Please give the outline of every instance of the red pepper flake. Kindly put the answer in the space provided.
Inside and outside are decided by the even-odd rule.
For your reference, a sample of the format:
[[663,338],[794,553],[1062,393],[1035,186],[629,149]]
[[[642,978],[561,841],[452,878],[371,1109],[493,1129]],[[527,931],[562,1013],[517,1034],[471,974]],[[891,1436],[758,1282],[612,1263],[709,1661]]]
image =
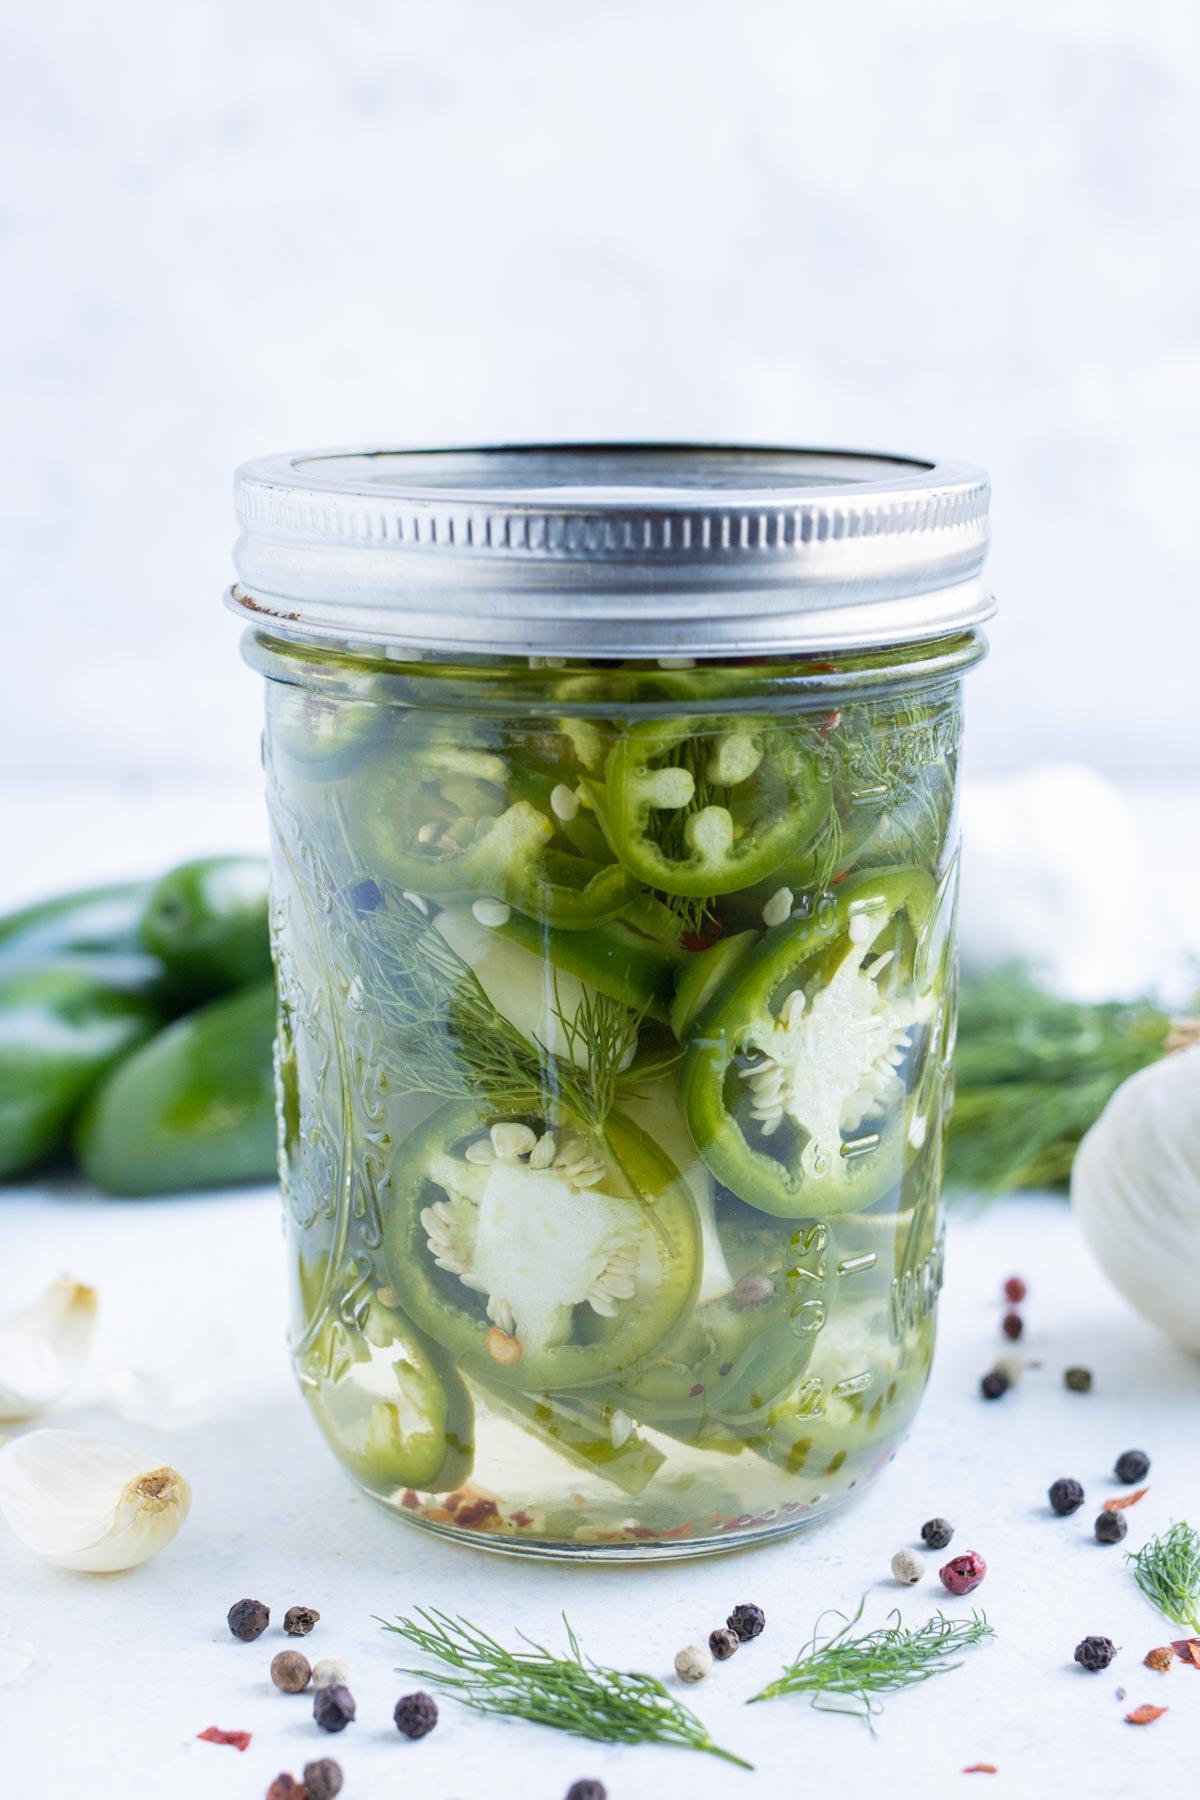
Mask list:
[[1103,1505],[1103,1510],[1109,1512],[1117,1512],[1136,1504],[1149,1491],[1149,1487],[1142,1487],[1125,1496],[1117,1496],[1106,1499]]
[[490,1498],[481,1498],[465,1505],[460,1505],[455,1514],[455,1523],[462,1528],[475,1528],[494,1517],[499,1517],[499,1508],[497,1502]]
[[819,735],[823,740],[841,724],[842,712],[840,708],[830,713],[820,728]]
[[681,941],[685,949],[694,953],[700,953],[712,947],[722,936],[724,929],[724,922],[719,919],[713,919],[707,923],[703,932],[685,932],[681,934]]
[[410,1488],[404,1491],[401,1502],[403,1507],[410,1510],[419,1510],[421,1504],[419,1496],[415,1491]]
[[1200,1667],[1200,1638],[1193,1637],[1188,1639],[1172,1640],[1171,1647],[1179,1659],[1196,1667]]
[[849,870],[844,870],[832,878],[831,886],[835,886],[840,885],[848,879],[849,874]]
[[307,1791],[302,1782],[297,1782],[291,1774],[285,1772],[278,1775],[266,1792],[265,1800],[307,1800]]
[[522,1528],[527,1527],[533,1523],[533,1515],[522,1507],[511,1515],[511,1522],[517,1526]]
[[232,1746],[243,1753],[251,1743],[251,1733],[243,1731],[227,1731],[211,1725],[197,1734],[198,1739],[216,1744]]
[[996,1774],[998,1771],[996,1765],[981,1762],[964,1767],[962,1773],[979,1773]]
[[1162,1716],[1168,1709],[1164,1707],[1147,1704],[1141,1704],[1125,1716],[1127,1722],[1136,1725],[1146,1725],[1152,1723]]

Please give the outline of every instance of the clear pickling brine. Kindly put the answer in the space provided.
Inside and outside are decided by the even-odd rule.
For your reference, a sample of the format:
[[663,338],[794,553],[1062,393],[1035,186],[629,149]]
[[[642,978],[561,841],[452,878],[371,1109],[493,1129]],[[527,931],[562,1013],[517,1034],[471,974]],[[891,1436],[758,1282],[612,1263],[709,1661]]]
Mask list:
[[[700,619],[632,649],[620,574],[588,586],[587,541],[551,580],[460,544],[441,575],[402,455],[379,485],[412,511],[403,581],[404,533],[375,555],[381,592],[336,613],[302,583],[293,609],[240,587],[249,659],[268,679],[264,755],[273,842],[280,1157],[293,1296],[292,1351],[302,1392],[329,1445],[368,1492],[417,1525],[499,1550],[616,1559],[686,1555],[763,1538],[822,1517],[882,1468],[909,1427],[929,1372],[942,1267],[941,1172],[953,1042],[961,676],[984,652],[976,625],[987,605],[961,594],[940,623],[911,598],[893,601],[896,641],[876,643],[888,596],[830,579],[807,605],[805,543],[797,527],[796,567],[745,609],[743,652]],[[603,484],[611,512],[662,505],[671,470]],[[543,453],[534,496],[543,511],[581,507],[579,467],[556,488]],[[828,485],[801,465],[788,505],[829,509]],[[519,627],[511,643],[477,599],[491,581]],[[438,643],[435,602],[456,617],[455,582],[469,593],[459,631]],[[459,508],[462,482],[430,457],[433,489]],[[560,580],[576,630],[550,632]],[[679,609],[651,586],[638,620]],[[745,480],[706,503],[745,508]],[[692,562],[701,613],[719,610]],[[510,469],[491,508],[514,507]],[[689,517],[707,504],[683,481]],[[339,553],[362,547],[341,522]],[[356,457],[355,491],[375,495]]]

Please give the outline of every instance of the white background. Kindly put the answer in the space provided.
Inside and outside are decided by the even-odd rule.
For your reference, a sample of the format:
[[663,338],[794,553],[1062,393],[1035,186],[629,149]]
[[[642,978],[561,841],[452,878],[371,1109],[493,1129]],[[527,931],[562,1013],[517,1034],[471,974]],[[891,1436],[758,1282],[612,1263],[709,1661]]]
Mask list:
[[972,765],[985,773],[1071,753],[1115,772],[1183,776],[1197,769],[1195,497],[1200,481],[1200,14],[1190,0],[908,0],[834,5],[770,0],[339,0],[70,0],[6,8],[0,56],[0,492],[6,661],[0,764],[3,774],[204,770],[253,781],[258,698],[218,599],[229,574],[231,467],[252,452],[317,443],[663,434],[840,442],[960,455],[989,465],[996,489],[993,579],[1003,605],[992,662],[971,681]]
[[[259,839],[256,680],[237,666],[235,624],[218,610],[232,530],[228,475],[237,459],[266,449],[317,443],[654,434],[826,441],[962,455],[988,464],[996,486],[993,580],[1003,605],[990,662],[971,679],[970,757],[977,776],[1078,757],[1159,800],[1141,816],[1152,860],[1083,789],[1010,788],[972,834],[989,944],[1059,938],[1107,992],[1127,919],[1130,870],[1177,871],[1145,884],[1196,930],[1198,598],[1193,544],[1200,460],[1200,15],[1190,0],[856,0],[640,0],[338,0],[123,0],[27,4],[0,19],[0,594],[6,679],[0,709],[0,900]],[[638,1575],[491,1564],[404,1534],[349,1488],[306,1424],[282,1354],[276,1205],[268,1193],[127,1207],[41,1184],[3,1198],[0,1313],[25,1302],[64,1265],[102,1290],[96,1380],[130,1362],[153,1370],[223,1317],[231,1347],[206,1415],[173,1432],[76,1401],[60,1415],[174,1459],[195,1482],[195,1513],[171,1552],[130,1577],[89,1581],[44,1570],[4,1539],[0,1605],[38,1662],[0,1701],[12,1792],[62,1800],[81,1791],[260,1796],[274,1772],[332,1748],[358,1794],[559,1796],[574,1775],[603,1772],[614,1800],[887,1789],[899,1800],[975,1792],[963,1764],[992,1760],[1007,1794],[1174,1795],[1192,1780],[1200,1738],[1200,1675],[1151,1676],[1139,1658],[1169,1631],[1138,1596],[1120,1553],[1091,1545],[1086,1527],[1114,1454],[1141,1439],[1155,1459],[1151,1493],[1131,1517],[1131,1544],[1196,1506],[1196,1368],[1125,1311],[1089,1264],[1060,1202],[1010,1201],[952,1231],[942,1350],[913,1441],[863,1504],[809,1539],[722,1562]],[[759,1761],[757,1779],[667,1751],[610,1752],[455,1711],[425,1745],[403,1745],[386,1721],[400,1682],[369,1614],[433,1602],[551,1637],[564,1604],[597,1656],[668,1673],[673,1652],[742,1598],[766,1604],[771,1634],[690,1698],[719,1735]],[[873,1620],[894,1602],[886,1559],[933,1511],[949,1512],[992,1569],[981,1595],[1001,1635],[965,1669],[890,1705],[876,1740],[854,1722],[740,1703],[811,1630],[817,1612],[870,1588]],[[253,1592],[322,1609],[320,1650],[350,1659],[363,1722],[332,1746],[264,1680],[269,1649],[233,1645],[220,1621],[231,1599]],[[974,1384],[997,1348],[997,1282],[1014,1267],[1031,1279],[1029,1354],[1043,1364],[998,1408],[983,1408]],[[1090,1491],[1085,1514],[1051,1522],[1041,1502],[1048,1480],[1071,1471]],[[1076,1638],[1099,1630],[1124,1646],[1109,1675],[1086,1677],[1070,1661]],[[1124,1725],[1116,1687],[1172,1709],[1144,1734]],[[194,1741],[212,1722],[255,1732],[246,1757]],[[1065,1395],[1060,1370],[1074,1360],[1097,1368],[1094,1396]],[[933,1579],[901,1603],[913,1623],[939,1599]],[[1076,889],[1037,883],[1054,850]]]

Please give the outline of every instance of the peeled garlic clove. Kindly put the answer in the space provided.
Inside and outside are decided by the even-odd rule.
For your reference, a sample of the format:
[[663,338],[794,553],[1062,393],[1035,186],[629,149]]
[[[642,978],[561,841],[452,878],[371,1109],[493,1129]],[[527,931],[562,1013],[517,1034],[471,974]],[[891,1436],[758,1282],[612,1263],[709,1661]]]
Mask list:
[[60,1397],[74,1381],[88,1352],[94,1327],[97,1303],[95,1290],[64,1275],[54,1282],[36,1302],[0,1320],[0,1420],[7,1422],[30,1417]]
[[1141,1314],[1179,1344],[1200,1351],[1200,1045],[1175,1051],[1124,1081],[1077,1150],[1071,1181],[1072,1205],[1090,1249],[1115,1287]]
[[60,1567],[91,1572],[112,1572],[130,1568],[152,1557],[172,1540],[188,1516],[192,1492],[187,1481],[170,1466],[147,1466],[145,1459],[125,1448],[82,1433],[45,1428],[5,1442],[0,1449],[0,1512],[19,1539],[30,1549]]

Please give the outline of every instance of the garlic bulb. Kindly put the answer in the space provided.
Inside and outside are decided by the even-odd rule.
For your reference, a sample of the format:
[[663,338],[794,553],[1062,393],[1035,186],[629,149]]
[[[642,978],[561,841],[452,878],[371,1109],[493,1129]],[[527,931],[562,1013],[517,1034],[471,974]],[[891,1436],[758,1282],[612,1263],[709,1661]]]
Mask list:
[[0,1420],[7,1422],[30,1417],[60,1397],[75,1379],[90,1347],[96,1312],[96,1291],[65,1276],[56,1280],[36,1302],[0,1320]]
[[173,1539],[187,1517],[192,1493],[186,1480],[169,1466],[146,1467],[144,1459],[123,1447],[82,1433],[46,1428],[5,1442],[0,1449],[0,1512],[23,1544],[60,1567],[91,1572],[111,1572],[130,1568],[152,1557]]
[[1173,1052],[1123,1082],[1084,1139],[1075,1158],[1071,1187],[1073,1206],[1089,1246],[1112,1283],[1140,1313],[1182,1345],[1200,1353],[1200,1049],[1200,1045]]

